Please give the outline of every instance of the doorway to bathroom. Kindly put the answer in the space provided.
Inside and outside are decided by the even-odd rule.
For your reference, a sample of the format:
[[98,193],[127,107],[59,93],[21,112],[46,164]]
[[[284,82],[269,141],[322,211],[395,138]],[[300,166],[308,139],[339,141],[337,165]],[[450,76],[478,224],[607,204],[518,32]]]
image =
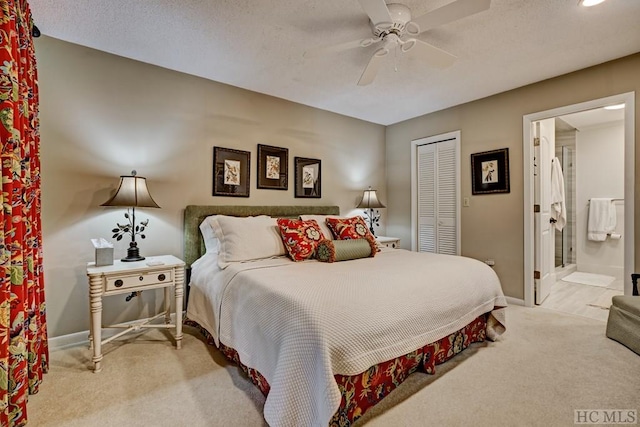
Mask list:
[[[628,279],[633,269],[634,141],[634,94],[628,93],[529,115],[523,118],[525,205],[525,306],[540,305],[544,307],[605,320],[608,314],[611,296],[625,292],[630,295],[631,283]],[[610,199],[611,212],[615,225],[596,236],[591,231],[589,210]],[[559,196],[558,176],[561,180],[562,212],[557,212]],[[617,110],[610,108],[616,105],[624,107]],[[598,218],[592,213],[591,218]]]

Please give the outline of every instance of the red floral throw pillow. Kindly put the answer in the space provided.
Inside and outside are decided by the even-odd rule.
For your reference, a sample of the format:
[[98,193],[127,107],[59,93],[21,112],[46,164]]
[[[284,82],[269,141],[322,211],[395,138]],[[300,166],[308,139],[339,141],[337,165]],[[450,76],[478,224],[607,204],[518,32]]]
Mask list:
[[339,240],[360,239],[365,238],[375,240],[375,238],[369,230],[363,218],[358,216],[350,218],[327,218],[326,223],[336,239]]
[[284,245],[290,257],[294,261],[301,261],[310,259],[314,256],[318,243],[324,238],[321,230],[318,224],[315,220],[307,220],[279,218],[277,222]]

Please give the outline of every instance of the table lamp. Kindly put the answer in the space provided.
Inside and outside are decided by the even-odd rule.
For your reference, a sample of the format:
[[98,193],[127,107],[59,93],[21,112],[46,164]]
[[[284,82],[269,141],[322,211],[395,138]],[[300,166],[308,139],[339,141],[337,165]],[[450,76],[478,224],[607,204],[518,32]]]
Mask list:
[[364,190],[363,196],[361,202],[356,206],[359,208],[366,209],[365,212],[366,217],[369,223],[369,228],[372,234],[375,236],[374,229],[374,224],[379,226],[380,213],[376,210],[374,215],[374,208],[385,208],[386,206],[380,202],[377,196],[376,191],[369,187],[368,190]]
[[[119,242],[125,234],[130,234],[131,240],[126,257],[120,260],[126,262],[140,261],[146,259],[140,255],[136,240],[138,234],[143,240],[146,236],[143,233],[148,225],[149,220],[143,221],[136,225],[135,211],[136,207],[145,207],[160,208],[149,193],[146,182],[146,178],[137,176],[135,169],[130,175],[120,176],[120,182],[115,195],[100,206],[127,207],[127,211],[124,215],[128,222],[124,224],[117,223],[117,227],[112,230],[114,239],[115,237]],[[128,211],[131,207],[131,213]]]

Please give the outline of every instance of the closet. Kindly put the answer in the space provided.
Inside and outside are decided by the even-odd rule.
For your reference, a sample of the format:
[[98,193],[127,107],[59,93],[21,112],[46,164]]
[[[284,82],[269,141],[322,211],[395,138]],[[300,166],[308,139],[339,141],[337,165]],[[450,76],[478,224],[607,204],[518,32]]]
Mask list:
[[459,164],[460,131],[447,134],[424,138],[412,142],[412,249],[422,252],[430,252],[456,255],[460,254],[460,207]]

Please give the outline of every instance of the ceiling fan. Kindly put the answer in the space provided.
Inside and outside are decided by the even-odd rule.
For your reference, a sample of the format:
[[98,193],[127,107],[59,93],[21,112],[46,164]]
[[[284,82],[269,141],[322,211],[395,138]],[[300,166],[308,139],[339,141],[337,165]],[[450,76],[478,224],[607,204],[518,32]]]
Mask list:
[[358,0],[361,6],[370,19],[373,37],[339,44],[311,49],[304,53],[305,58],[340,52],[359,47],[365,48],[380,43],[380,47],[374,52],[358,81],[358,85],[363,86],[372,83],[385,57],[394,49],[398,49],[403,53],[412,52],[425,60],[431,66],[438,68],[445,68],[449,66],[457,59],[454,55],[415,38],[421,33],[431,29],[480,12],[489,9],[491,0],[457,0],[429,12],[412,20],[411,11],[407,6],[397,3],[386,4],[384,0]]

